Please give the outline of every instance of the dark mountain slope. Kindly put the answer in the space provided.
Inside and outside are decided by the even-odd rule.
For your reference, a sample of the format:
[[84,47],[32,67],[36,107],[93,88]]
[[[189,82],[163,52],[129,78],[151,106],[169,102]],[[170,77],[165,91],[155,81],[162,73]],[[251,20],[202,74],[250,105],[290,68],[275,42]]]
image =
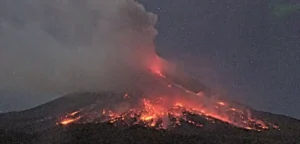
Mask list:
[[91,143],[89,144],[98,143],[116,143],[131,144],[135,143],[144,144],[153,144],[157,143],[164,144],[175,144],[173,143],[182,144],[193,144],[197,143],[201,144],[212,143],[223,143],[227,144],[244,143],[249,143],[274,144],[291,143],[295,143],[299,142],[299,138],[288,134],[284,135],[272,135],[268,133],[264,133],[264,134],[237,129],[229,129],[227,133],[218,130],[209,132],[204,130],[199,130],[197,134],[188,134],[176,133],[168,131],[163,130],[159,130],[137,126],[123,128],[117,127],[107,124],[85,124],[83,125],[71,125],[70,127],[62,128],[58,128],[51,130],[47,132],[41,133],[35,141],[37,143],[70,143],[77,144]]
[[[9,113],[0,115],[1,127],[5,130],[0,131],[0,143],[37,143],[35,144],[52,143],[63,144],[70,143],[74,144],[79,143],[152,143],[150,144],[159,143],[201,143],[226,143],[230,144],[239,143],[276,143],[280,144],[285,143],[299,143],[300,139],[300,124],[299,120],[280,115],[256,111],[251,112],[266,121],[277,124],[280,128],[280,130],[270,130],[259,132],[251,131],[235,127],[229,124],[220,121],[220,122],[211,123],[207,121],[205,127],[198,127],[185,123],[180,127],[173,128],[168,130],[159,130],[152,128],[146,128],[140,125],[130,126],[115,126],[107,123],[73,124],[65,126],[57,125],[56,124],[60,114],[63,114],[79,108],[86,104],[91,105],[96,99],[114,96],[113,93],[84,93],[82,94],[68,95],[35,108],[20,112]],[[30,134],[20,133],[22,132],[32,133]],[[13,130],[14,132],[8,131],[6,130]],[[197,118],[201,119],[201,116]]]
[[[55,100],[31,109],[24,111],[0,114],[0,129],[6,130],[0,132],[2,143],[35,143],[39,144],[48,143],[56,143],[60,144],[73,143],[138,143],[203,143],[294,143],[300,142],[300,124],[299,120],[284,116],[268,113],[258,111],[234,102],[229,102],[232,106],[243,107],[248,110],[250,114],[266,123],[274,124],[277,127],[258,132],[245,129],[221,120],[221,118],[193,113],[186,111],[186,115],[180,119],[181,124],[167,129],[167,130],[145,127],[145,123],[135,123],[134,121],[127,125],[122,124],[123,118],[115,119],[113,124],[109,121],[104,122],[94,121],[88,121],[89,115],[85,116],[95,112],[99,115],[103,109],[109,104],[117,104],[126,101],[123,97],[124,93],[105,92],[95,93],[81,93],[69,94]],[[207,93],[207,88],[200,83],[195,82],[182,78],[178,78],[167,75],[167,77],[172,77],[167,80],[153,77],[146,77],[149,81],[146,86],[159,85],[147,88],[157,88],[158,92],[161,88],[168,87],[164,84],[170,83],[174,84],[172,90],[186,94],[191,92],[184,93],[180,91],[191,90],[193,94],[199,92]],[[64,117],[68,114],[79,110],[83,110],[78,114],[82,114],[83,122],[66,125],[56,124]],[[139,90],[134,90],[131,100],[138,98],[142,98]],[[200,122],[202,126],[198,126],[189,121]],[[129,117],[128,123],[135,118]],[[179,86],[174,85],[180,83],[184,89]],[[173,118],[169,116],[171,123]],[[244,116],[249,117],[243,113],[242,117]],[[196,96],[196,94],[191,95]],[[224,111],[224,109],[219,110]]]

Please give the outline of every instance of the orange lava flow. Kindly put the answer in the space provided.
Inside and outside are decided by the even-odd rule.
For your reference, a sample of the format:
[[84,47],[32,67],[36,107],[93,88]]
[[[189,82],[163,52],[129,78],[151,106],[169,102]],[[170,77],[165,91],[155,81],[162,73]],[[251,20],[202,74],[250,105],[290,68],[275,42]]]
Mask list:
[[61,125],[66,125],[74,122],[76,120],[72,119],[65,119],[59,123],[63,124]]
[[[93,112],[82,110],[76,111],[66,115],[58,122],[63,125],[67,125],[71,123],[91,121],[91,117],[98,122],[108,122],[114,124],[132,125],[139,124],[148,127],[154,127],[160,129],[166,129],[170,127],[182,126],[184,122],[199,127],[204,127],[206,122],[215,123],[227,123],[240,128],[251,130],[260,131],[270,129],[278,129],[278,126],[271,124],[265,122],[252,116],[248,109],[241,108],[224,101],[216,100],[204,96],[202,92],[195,93],[175,83],[171,83],[166,75],[165,75],[158,69],[151,69],[156,76],[164,80],[162,83],[170,94],[174,94],[174,96],[159,96],[149,98],[147,97],[139,97],[138,104],[125,112],[119,112],[115,110],[107,108],[99,109]],[[122,97],[124,102],[132,100],[132,95],[126,93]]]
[[79,117],[73,119],[69,118],[64,119],[59,123],[63,125],[67,125],[75,122],[81,118]]
[[[204,109],[199,109],[186,105],[182,102],[175,103],[172,107],[168,109],[161,104],[164,99],[160,99],[153,101],[145,98],[141,100],[142,106],[137,108],[133,108],[126,112],[121,114],[119,114],[110,110],[104,110],[98,113],[107,118],[101,121],[106,121],[113,124],[118,124],[118,123],[130,125],[141,124],[147,127],[154,127],[160,129],[165,129],[171,126],[172,127],[180,126],[184,122],[191,124],[197,127],[203,127],[204,124],[196,120],[190,119],[187,114],[191,115],[195,115],[203,117],[207,121],[214,123],[218,120],[224,122],[234,125],[234,126],[250,130],[254,130],[259,131],[266,130],[270,128],[278,129],[278,126],[273,125],[269,125],[260,120],[250,117],[246,117],[246,114],[237,112],[239,115],[236,116],[240,122],[231,120],[231,116],[221,115],[209,111]],[[59,123],[63,125],[66,125],[80,121],[82,117],[78,111],[77,112],[73,112],[64,117]],[[233,108],[227,110],[235,112],[237,111]],[[132,119],[136,119],[134,122],[130,122]],[[170,120],[171,117],[173,121]],[[76,115],[73,114],[76,113]]]

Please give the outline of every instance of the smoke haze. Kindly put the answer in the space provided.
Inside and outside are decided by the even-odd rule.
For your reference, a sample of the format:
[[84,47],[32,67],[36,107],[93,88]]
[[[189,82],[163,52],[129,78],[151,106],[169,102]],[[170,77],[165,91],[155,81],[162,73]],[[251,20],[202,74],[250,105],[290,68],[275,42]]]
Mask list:
[[0,88],[12,90],[22,90],[38,92],[44,92],[59,93],[81,91],[110,90],[123,85],[127,85],[129,80],[128,74],[132,73],[127,68],[143,68],[149,65],[155,56],[155,51],[153,40],[157,33],[154,27],[156,23],[157,19],[156,15],[145,11],[144,7],[133,0],[53,0],[30,0],[22,1],[14,0],[0,1]]

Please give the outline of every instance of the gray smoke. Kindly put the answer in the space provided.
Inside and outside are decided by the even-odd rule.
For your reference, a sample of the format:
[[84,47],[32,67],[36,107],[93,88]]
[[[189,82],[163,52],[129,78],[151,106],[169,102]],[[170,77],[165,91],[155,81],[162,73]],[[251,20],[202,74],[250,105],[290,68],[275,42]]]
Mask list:
[[155,55],[155,51],[153,40],[157,32],[154,27],[156,23],[157,19],[156,15],[147,12],[142,5],[133,0],[28,0],[24,1],[14,0],[0,1],[0,88],[12,90],[16,90],[21,89],[29,91],[62,93],[63,92],[90,91],[116,89],[119,86],[128,84],[128,75],[131,73],[130,68],[144,68],[149,64]]

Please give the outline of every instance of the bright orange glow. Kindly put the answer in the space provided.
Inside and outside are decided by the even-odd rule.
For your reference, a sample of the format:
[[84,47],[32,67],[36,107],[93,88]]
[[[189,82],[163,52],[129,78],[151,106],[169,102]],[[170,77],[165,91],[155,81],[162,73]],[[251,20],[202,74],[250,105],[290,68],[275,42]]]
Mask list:
[[65,125],[67,125],[73,123],[81,118],[80,117],[73,119],[69,118],[63,119],[60,123],[60,124]]
[[150,120],[154,117],[150,116],[148,116],[144,118],[141,118],[146,121]]
[[[143,106],[139,108],[134,108],[123,114],[118,114],[111,111],[102,110],[102,115],[108,116],[108,122],[115,123],[120,120],[125,122],[129,118],[137,118],[137,123],[144,123],[148,127],[156,127],[160,129],[166,128],[170,124],[160,121],[165,117],[171,116],[175,118],[174,126],[181,126],[181,120],[198,127],[203,127],[203,124],[197,122],[187,118],[184,112],[201,116],[204,116],[209,122],[216,123],[213,119],[217,119],[231,124],[235,126],[250,130],[254,130],[258,131],[265,130],[269,129],[268,125],[262,121],[251,117],[247,118],[246,114],[239,110],[242,116],[238,117],[234,120],[230,115],[224,114],[219,114],[213,110],[205,109],[201,109],[204,107],[197,107],[189,104],[184,101],[174,103],[174,105],[170,109],[166,109],[159,103],[164,99],[160,98],[156,101],[152,101],[145,98],[141,101]],[[70,116],[74,116],[74,112],[66,116],[68,117],[59,122],[63,125],[67,125],[71,123],[75,122],[82,117],[70,118]],[[273,128],[278,129],[278,126],[273,125],[269,124]],[[216,102],[217,105],[220,105],[220,102]],[[236,121],[241,118],[241,122]],[[234,108],[229,108],[229,110],[236,109]],[[80,112],[76,112],[77,114]]]
[[252,130],[252,128],[250,127],[245,127],[245,129]]
[[[183,122],[200,127],[206,126],[204,124],[196,120],[190,119],[187,115],[192,115],[204,118],[206,120],[212,123],[217,123],[218,120],[240,128],[259,131],[270,129],[270,128],[279,129],[279,127],[265,122],[252,116],[247,109],[233,105],[226,101],[222,101],[211,99],[205,96],[205,93],[201,92],[196,93],[191,91],[180,85],[170,81],[166,75],[161,70],[159,64],[151,66],[152,73],[154,73],[155,79],[159,79],[157,85],[166,89],[166,93],[146,97],[139,97],[135,104],[137,105],[132,107],[126,112],[121,113],[115,110],[105,107],[105,109],[97,110],[98,114],[93,113],[89,111],[76,111],[66,115],[60,122],[61,124],[65,125],[76,122],[83,121],[86,116],[89,121],[93,117],[101,122],[108,122],[116,125],[121,123],[128,125],[141,124],[147,127],[154,127],[160,129],[164,129],[170,127],[181,126]],[[128,101],[135,100],[133,95],[130,96],[127,92],[124,95],[119,97],[124,101]]]
[[175,106],[182,107],[184,106],[180,103],[176,103]]
[[80,112],[78,111],[76,111],[72,113],[69,115],[73,116],[77,114],[78,113]]
[[74,119],[66,119],[62,121],[61,120],[61,124],[66,125],[71,123],[74,122]]
[[236,111],[236,109],[234,108],[230,108],[231,111]]
[[225,103],[223,102],[218,102],[219,105],[224,106],[225,106]]

